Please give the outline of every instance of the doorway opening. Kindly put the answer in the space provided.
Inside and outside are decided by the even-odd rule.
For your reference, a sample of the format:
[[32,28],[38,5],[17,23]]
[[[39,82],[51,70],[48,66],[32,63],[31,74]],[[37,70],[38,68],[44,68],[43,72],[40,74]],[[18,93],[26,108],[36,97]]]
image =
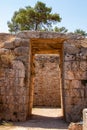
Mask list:
[[[29,116],[33,115],[34,114],[39,115],[43,115],[45,110],[46,111],[47,114],[49,110],[52,115],[47,115],[49,116],[54,116],[56,117],[63,116],[63,109],[62,92],[62,80],[61,76],[62,70],[62,42],[60,42],[57,38],[56,40],[52,39],[39,39],[39,42],[37,39],[33,39],[32,41],[31,39],[31,53],[30,58],[31,64],[30,69],[31,73],[30,78],[30,85],[29,106]],[[54,108],[57,113],[58,114],[53,114],[54,112]],[[36,110],[38,107],[39,112]],[[46,115],[45,115],[43,116],[48,116]]]
[[[57,54],[36,54],[34,57],[35,74],[34,78],[33,76],[34,84],[33,101],[33,107],[32,114],[47,116],[55,117],[58,116],[62,116],[61,99],[61,77],[60,60],[60,56]],[[49,113],[49,115],[45,114],[48,113]],[[38,112],[39,110],[39,114]]]

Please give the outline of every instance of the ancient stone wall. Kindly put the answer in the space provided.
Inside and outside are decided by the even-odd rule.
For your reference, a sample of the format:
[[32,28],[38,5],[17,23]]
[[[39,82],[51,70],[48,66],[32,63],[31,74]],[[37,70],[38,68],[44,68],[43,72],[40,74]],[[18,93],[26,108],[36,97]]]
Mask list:
[[42,54],[39,54],[35,55],[35,63],[34,61],[35,67],[35,71],[34,88],[34,106],[38,106],[53,107],[61,107],[61,101],[60,84],[60,79],[61,81],[60,74],[61,76],[59,65],[60,61],[59,60],[59,55],[55,54],[54,55],[50,54],[52,55]]
[[[27,85],[27,72],[28,64],[27,66],[28,61],[29,45],[29,41],[21,39],[16,38],[11,41],[7,41],[2,44],[2,48],[0,48],[0,119],[12,120],[14,121],[21,120],[25,120],[27,116],[28,108],[29,91],[29,87]],[[26,76],[26,80],[25,78]]]
[[3,42],[7,41],[11,41],[14,37],[15,39],[15,35],[10,34],[6,33],[0,33],[0,46]]
[[86,102],[87,96],[87,47],[86,49],[87,44],[82,41],[78,40],[74,40],[74,43],[72,40],[71,43],[68,43],[68,42],[64,44],[64,75],[64,94],[66,107],[65,109],[66,113],[66,117],[67,121],[75,121],[73,122],[77,121],[81,121],[82,119],[82,112],[83,108],[86,108],[87,106],[87,100]]
[[[62,99],[63,103],[62,102],[62,107],[66,121],[70,122],[71,121],[77,121],[81,120],[83,108],[87,107],[87,39],[84,39],[84,37],[77,35],[71,34],[67,34],[67,35],[63,34],[48,32],[29,32],[25,31],[27,32],[22,32],[18,33],[15,37],[6,41],[3,40],[1,45],[0,46],[0,119],[18,121],[23,121],[27,119],[27,117],[29,117],[31,113],[29,113],[30,109],[32,109],[32,100],[30,100],[33,95],[33,93],[31,93],[33,89],[31,83],[32,85],[31,75],[32,77],[31,65],[33,52],[32,51],[32,43],[33,43],[35,39],[40,46],[40,48],[36,48],[36,50],[45,49],[47,49],[42,47],[48,47],[57,51],[56,52],[60,50],[63,53],[60,53],[61,61],[61,65],[62,74],[61,72],[62,80],[61,91],[62,95]],[[48,50],[45,50],[46,53],[48,53]],[[40,44],[39,39],[42,40]],[[42,42],[43,40],[44,38],[44,42],[46,41],[46,43]],[[52,45],[48,43],[51,43],[52,40]],[[36,44],[35,42],[34,45]],[[53,45],[55,44],[56,46]]]

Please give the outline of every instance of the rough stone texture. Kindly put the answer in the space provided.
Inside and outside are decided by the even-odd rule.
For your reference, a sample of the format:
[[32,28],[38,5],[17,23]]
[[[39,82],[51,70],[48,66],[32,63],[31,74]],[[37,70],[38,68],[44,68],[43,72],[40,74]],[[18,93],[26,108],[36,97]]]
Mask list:
[[68,128],[68,130],[83,130],[83,125],[78,123],[71,123]]
[[54,107],[61,107],[61,101],[60,86],[60,73],[59,62],[60,64],[59,60],[59,56],[57,55],[48,55],[44,54],[46,55],[40,54],[42,55],[35,55],[35,63],[34,61],[35,67],[35,71],[34,92],[34,106],[40,106],[51,107],[49,106]]
[[15,39],[15,35],[10,34],[6,33],[0,33],[0,44],[1,44],[6,41],[11,41],[14,37]]
[[67,104],[66,109],[66,113],[67,121],[80,121],[82,116],[82,112],[83,108],[87,107],[87,103],[86,101],[87,95],[87,91],[86,93],[87,89],[87,48],[84,48],[80,46],[80,44],[74,45],[77,43],[69,45],[66,43],[65,42],[64,50],[65,56],[64,67],[64,71],[65,75],[64,73],[65,87],[64,85],[65,89],[64,91],[65,95],[65,103]]
[[34,62],[33,58],[35,54],[59,54],[60,56],[60,66],[62,74],[61,84],[62,106],[63,111],[66,121],[70,122],[73,121],[77,121],[81,120],[83,108],[87,107],[87,39],[80,35],[70,34],[64,35],[66,34],[62,34],[50,32],[30,32],[24,31],[26,32],[21,32],[19,33],[15,36],[10,37],[10,35],[7,36],[10,38],[4,37],[4,35],[0,34],[1,41],[0,46],[0,119],[11,120],[25,120],[31,115],[33,100],[34,87],[32,84],[33,80],[34,72],[33,74],[34,68]]
[[12,61],[12,63],[9,68],[5,67],[7,68],[1,67],[0,70],[0,120],[1,118],[3,119],[5,118],[7,120],[14,120],[12,121],[18,120],[22,120],[26,118],[26,112],[24,108],[23,109],[23,105],[26,105],[26,90],[24,84],[25,72],[25,68],[22,62],[21,61],[17,61],[16,60]]

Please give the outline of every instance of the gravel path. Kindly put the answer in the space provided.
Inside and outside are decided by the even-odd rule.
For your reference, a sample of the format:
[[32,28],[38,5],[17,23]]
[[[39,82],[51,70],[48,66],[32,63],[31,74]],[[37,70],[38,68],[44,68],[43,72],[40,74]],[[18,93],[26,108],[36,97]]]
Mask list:
[[15,122],[13,126],[6,126],[0,127],[0,130],[68,130],[67,127],[68,129],[68,125],[62,118],[61,113],[61,109],[57,109],[41,108],[34,108],[33,110],[33,114],[32,119],[25,122]]

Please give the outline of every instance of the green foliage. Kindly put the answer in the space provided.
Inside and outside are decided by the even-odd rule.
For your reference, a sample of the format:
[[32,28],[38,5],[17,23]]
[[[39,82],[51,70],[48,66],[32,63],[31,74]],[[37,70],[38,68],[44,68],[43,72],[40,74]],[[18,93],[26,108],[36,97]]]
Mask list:
[[80,34],[84,36],[87,36],[87,34],[84,30],[80,29],[77,29],[73,32],[76,34]]
[[52,14],[52,12],[51,14],[52,8],[46,6],[46,4],[38,1],[35,5],[34,7],[28,6],[24,8],[22,8],[15,12],[10,22],[6,23],[8,24],[8,27],[10,32],[14,32],[16,33],[17,31],[26,30],[43,30],[41,31],[48,29],[46,30],[50,30],[47,28],[51,28],[53,24],[55,24],[61,21],[60,15],[56,13]]
[[60,27],[60,28],[56,26],[54,29],[55,32],[63,33],[67,33],[68,31],[69,30],[64,27]]
[[9,30],[11,33],[14,32],[16,33],[18,29],[19,28],[17,22],[16,24],[15,18],[18,13],[17,11],[16,11],[13,16],[10,23],[9,20],[7,23]]

